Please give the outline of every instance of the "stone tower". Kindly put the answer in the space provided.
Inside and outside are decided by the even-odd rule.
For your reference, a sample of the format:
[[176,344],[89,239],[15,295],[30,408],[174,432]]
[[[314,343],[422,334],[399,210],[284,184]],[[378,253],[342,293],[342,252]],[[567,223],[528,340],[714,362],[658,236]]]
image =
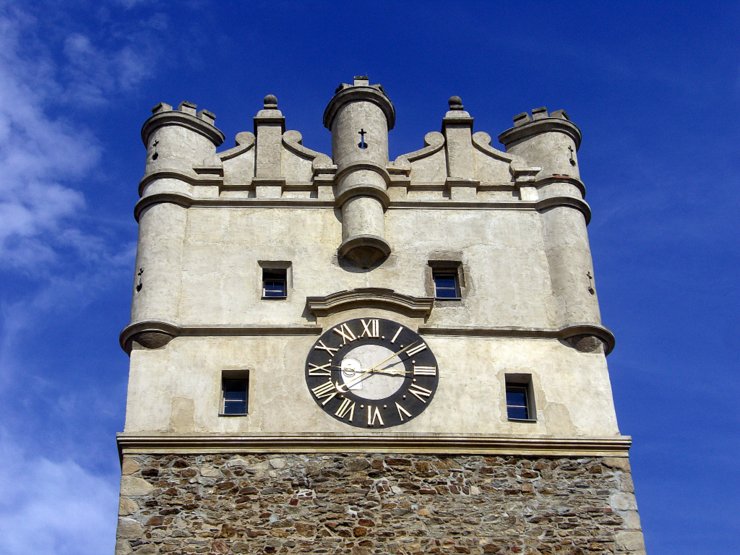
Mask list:
[[514,126],[498,136],[506,151],[495,149],[487,132],[473,132],[473,120],[458,97],[451,98],[439,132],[426,133],[422,149],[388,160],[388,133],[395,125],[395,110],[386,92],[363,76],[338,87],[322,118],[332,137],[332,157],[304,147],[300,133],[287,130],[276,98],[269,94],[254,119],[254,131],[237,133],[235,147],[217,151],[224,139],[211,113],[185,101],[176,108],[160,103],[141,129],[148,156],[135,211],[139,232],[131,321],[121,334],[121,344],[131,358],[125,430],[118,436],[122,473],[117,553],[644,553],[628,459],[630,440],[618,430],[606,361],[615,339],[601,323],[586,226],[590,218],[577,157],[582,134],[564,112],[540,108],[514,117]]

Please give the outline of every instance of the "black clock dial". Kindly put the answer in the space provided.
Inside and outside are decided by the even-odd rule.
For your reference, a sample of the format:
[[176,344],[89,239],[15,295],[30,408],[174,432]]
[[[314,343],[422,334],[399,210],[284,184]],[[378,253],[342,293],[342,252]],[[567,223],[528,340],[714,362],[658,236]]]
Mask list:
[[305,373],[308,389],[316,402],[327,414],[345,423],[362,428],[387,428],[405,423],[417,416],[431,403],[438,384],[438,364],[430,348],[418,334],[406,327],[390,320],[375,318],[360,318],[343,322],[325,332],[315,343],[308,354]]

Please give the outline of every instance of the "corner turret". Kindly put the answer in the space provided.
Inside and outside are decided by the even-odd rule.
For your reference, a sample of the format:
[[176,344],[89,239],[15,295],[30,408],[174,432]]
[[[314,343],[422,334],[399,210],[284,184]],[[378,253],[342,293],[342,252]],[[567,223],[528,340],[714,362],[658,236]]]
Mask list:
[[142,140],[147,150],[146,175],[165,170],[177,170],[191,173],[193,164],[213,156],[216,150],[224,141],[224,134],[214,126],[216,116],[208,110],[197,111],[197,105],[183,100],[175,110],[167,103],[159,103],[152,110],[152,115],[144,124],[141,131]]
[[[178,320],[181,285],[179,270],[182,264],[183,242],[187,220],[186,207],[172,202],[156,202],[146,206],[139,212],[139,234],[130,328],[134,330],[131,334],[131,341],[149,348],[161,347],[173,337],[168,331]],[[207,110],[196,111],[196,104],[183,101],[176,110],[166,103],[157,104],[142,127],[141,136],[147,151],[145,174],[140,184],[140,194],[150,199],[162,194],[187,191],[190,186],[189,181],[194,174],[193,166],[215,155],[216,149],[224,140],[224,134],[214,126],[215,115]]]
[[514,126],[500,134],[498,140],[505,145],[507,152],[521,156],[531,164],[541,168],[540,178],[549,177],[553,175],[564,175],[580,179],[579,167],[576,154],[581,142],[581,133],[578,127],[570,121],[565,110],[556,110],[550,113],[545,106],[531,110],[531,115],[525,112],[514,117]]
[[550,113],[543,107],[532,110],[532,114],[522,113],[514,117],[514,126],[499,135],[499,139],[506,147],[507,152],[522,156],[529,164],[542,168],[536,178],[537,193],[544,203],[542,213],[542,232],[550,273],[551,290],[556,301],[556,319],[559,326],[575,329],[583,326],[584,333],[571,336],[567,340],[581,351],[592,351],[613,346],[613,339],[609,334],[593,335],[594,330],[602,329],[594,279],[594,273],[584,213],[583,190],[576,153],[581,141],[581,131],[569,119],[564,109]]

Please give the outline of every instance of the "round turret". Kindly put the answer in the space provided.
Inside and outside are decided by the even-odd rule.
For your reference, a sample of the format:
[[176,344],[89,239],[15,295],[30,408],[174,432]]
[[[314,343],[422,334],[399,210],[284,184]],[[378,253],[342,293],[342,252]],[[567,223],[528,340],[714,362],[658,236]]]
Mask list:
[[159,103],[152,110],[153,115],[144,124],[140,133],[147,151],[146,174],[166,170],[192,171],[193,164],[206,159],[214,154],[217,147],[224,142],[224,134],[214,126],[215,115],[207,110],[196,111],[196,104],[184,101],[175,109],[164,103]]
[[532,109],[532,116],[525,112],[514,117],[514,126],[500,134],[498,140],[506,146],[506,151],[523,157],[529,164],[543,168],[538,177],[543,178],[555,175],[564,175],[576,178],[580,177],[579,168],[576,154],[581,142],[581,133],[577,126],[571,122],[564,110],[558,110],[548,113],[546,107]]
[[389,178],[386,167],[388,163],[388,131],[393,128],[395,121],[395,109],[380,85],[370,85],[367,76],[357,76],[351,85],[341,84],[324,112],[324,125],[332,132],[332,151],[337,170],[335,195],[337,206],[342,210],[343,240],[339,248],[339,255],[364,268],[370,267],[384,260],[390,253],[391,249],[384,237],[384,211],[388,204],[387,185]]

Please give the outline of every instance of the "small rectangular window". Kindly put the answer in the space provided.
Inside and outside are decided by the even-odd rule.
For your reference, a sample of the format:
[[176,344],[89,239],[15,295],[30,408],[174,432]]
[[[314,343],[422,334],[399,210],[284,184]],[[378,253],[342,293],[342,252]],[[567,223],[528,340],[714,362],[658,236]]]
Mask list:
[[506,376],[506,398],[507,416],[509,420],[524,421],[532,421],[536,420],[536,415],[530,375],[522,374],[510,374]]
[[224,371],[222,375],[222,395],[221,410],[220,414],[225,416],[246,415],[248,411],[248,371]]
[[261,298],[275,300],[286,299],[291,288],[291,261],[258,261],[261,271]]
[[433,276],[435,291],[435,298],[442,299],[455,299],[460,298],[460,294],[457,276],[457,274],[447,271],[434,271]]
[[263,268],[263,298],[287,298],[287,273],[286,269],[269,269]]
[[460,300],[462,296],[462,290],[464,286],[462,275],[462,267],[460,261],[448,260],[430,260],[428,263],[431,269],[431,281],[432,293],[435,299],[444,300]]

